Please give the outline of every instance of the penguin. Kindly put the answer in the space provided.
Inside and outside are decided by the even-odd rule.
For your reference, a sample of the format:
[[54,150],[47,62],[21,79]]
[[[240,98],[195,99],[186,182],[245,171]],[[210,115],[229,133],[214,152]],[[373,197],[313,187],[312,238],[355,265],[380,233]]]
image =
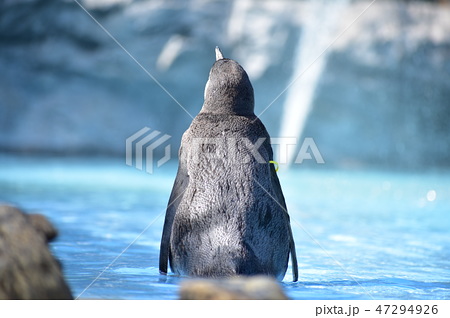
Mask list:
[[159,269],[161,274],[168,274],[168,262],[173,273],[182,276],[218,278],[240,275],[251,276],[260,274],[274,277],[281,281],[285,275],[291,255],[294,282],[298,280],[298,267],[294,241],[284,197],[273,163],[273,153],[270,142],[270,137],[264,125],[254,113],[254,91],[246,71],[235,60],[224,58],[220,49],[216,47],[216,60],[211,69],[205,86],[203,106],[182,137],[179,153],[178,169],[166,211],[160,249]]

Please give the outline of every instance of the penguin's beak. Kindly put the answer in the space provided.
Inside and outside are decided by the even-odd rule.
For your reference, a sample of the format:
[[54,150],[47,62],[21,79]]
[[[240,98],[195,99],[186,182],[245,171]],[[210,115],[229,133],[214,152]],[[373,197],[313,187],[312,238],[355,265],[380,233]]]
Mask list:
[[219,47],[217,45],[215,49],[216,57],[216,61],[221,60],[219,59],[223,59],[223,55]]

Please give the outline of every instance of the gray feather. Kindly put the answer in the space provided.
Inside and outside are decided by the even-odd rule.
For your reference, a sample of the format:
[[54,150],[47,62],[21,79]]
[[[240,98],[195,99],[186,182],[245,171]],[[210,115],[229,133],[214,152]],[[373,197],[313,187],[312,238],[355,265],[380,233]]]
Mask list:
[[221,57],[212,67],[205,93],[205,101],[201,111],[195,118],[183,136],[179,153],[179,166],[166,214],[161,243],[160,262],[160,271],[166,274],[168,261],[173,272],[182,275],[209,277],[264,274],[282,279],[286,272],[290,253],[293,264],[294,281],[298,279],[298,273],[295,247],[285,202],[279,181],[273,166],[269,161],[274,160],[269,136],[265,127],[254,114],[254,99],[252,86],[244,69],[237,62]]

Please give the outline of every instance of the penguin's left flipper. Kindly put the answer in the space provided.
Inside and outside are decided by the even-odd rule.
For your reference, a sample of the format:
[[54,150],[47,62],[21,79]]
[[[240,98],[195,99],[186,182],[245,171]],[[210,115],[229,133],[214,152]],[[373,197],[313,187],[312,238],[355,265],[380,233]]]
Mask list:
[[[177,174],[171,194],[169,200],[168,206],[166,212],[160,248],[159,266],[159,270],[161,274],[167,274],[168,270],[168,263],[170,256],[170,241],[172,230],[173,223],[174,219],[178,206],[182,199],[183,195],[187,188],[189,181],[189,177],[186,168],[180,159],[180,161]],[[182,149],[180,149],[180,158],[182,153]]]
[[295,245],[290,222],[290,217],[288,213],[283,193],[282,192],[281,187],[274,165],[271,165],[271,169],[272,181],[274,184],[276,195],[276,199],[278,200],[278,204],[282,207],[285,213],[285,219],[288,225],[289,233],[288,232],[289,238],[289,245],[290,250],[292,267],[293,277],[294,282],[298,281],[298,266]]

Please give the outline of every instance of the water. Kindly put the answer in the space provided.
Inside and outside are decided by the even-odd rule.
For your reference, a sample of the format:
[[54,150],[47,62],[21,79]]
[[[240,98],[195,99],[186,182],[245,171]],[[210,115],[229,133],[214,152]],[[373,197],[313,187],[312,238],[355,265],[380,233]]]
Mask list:
[[[280,136],[287,137],[298,137],[302,135],[304,126],[313,104],[316,89],[327,61],[328,54],[332,51],[331,46],[338,37],[337,32],[338,22],[341,21],[340,17],[348,5],[349,0],[319,1],[309,1],[309,5],[305,13],[305,21],[303,25],[296,51],[296,57],[294,63],[295,68],[290,83],[286,89],[287,93],[281,124]],[[290,164],[294,163],[296,153],[292,151],[288,153],[287,163]]]
[[[422,173],[350,172],[326,170],[306,170],[302,168],[279,173],[292,221],[292,226],[296,242],[300,276],[299,282],[293,283],[290,267],[282,284],[289,297],[299,299],[450,299],[450,171]],[[4,156],[0,158],[0,200],[14,203],[30,212],[44,213],[60,229],[60,236],[50,247],[63,264],[65,276],[75,296],[91,299],[176,299],[180,278],[170,275],[165,277],[158,274],[159,244],[165,209],[176,170],[175,165],[165,165],[150,175],[125,165],[124,160],[98,159],[71,159],[8,157]]]

